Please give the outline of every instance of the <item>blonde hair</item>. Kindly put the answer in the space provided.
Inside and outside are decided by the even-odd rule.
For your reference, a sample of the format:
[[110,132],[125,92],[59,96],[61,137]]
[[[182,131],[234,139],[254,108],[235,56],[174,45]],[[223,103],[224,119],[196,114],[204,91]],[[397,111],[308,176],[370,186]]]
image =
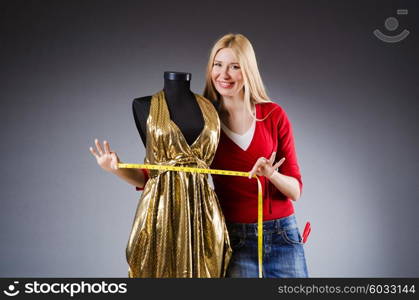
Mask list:
[[206,72],[206,83],[204,91],[204,97],[216,102],[219,106],[221,96],[215,88],[212,81],[211,74],[215,57],[219,50],[230,47],[238,60],[242,73],[244,84],[244,103],[249,113],[257,120],[256,116],[252,113],[251,104],[270,102],[272,102],[268,97],[263,84],[258,68],[255,53],[249,40],[243,34],[234,34],[230,33],[225,35],[216,41],[210,53],[209,59]]

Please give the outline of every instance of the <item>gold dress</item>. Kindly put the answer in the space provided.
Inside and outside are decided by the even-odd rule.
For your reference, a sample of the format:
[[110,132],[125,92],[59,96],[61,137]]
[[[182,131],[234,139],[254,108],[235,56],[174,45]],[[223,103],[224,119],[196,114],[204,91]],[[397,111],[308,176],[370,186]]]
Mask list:
[[[152,170],[139,201],[126,251],[127,262],[129,266],[128,277],[142,277],[165,278],[169,277],[184,278],[200,277],[205,278],[224,277],[232,252],[225,222],[216,194],[208,183],[208,174]],[[147,120],[147,131],[145,164],[151,164],[208,168],[214,157],[218,144],[220,132],[220,123],[216,110],[208,100],[197,94],[195,96],[204,118],[205,124],[204,129],[190,147],[181,131],[171,119],[163,91],[152,96],[149,116]]]

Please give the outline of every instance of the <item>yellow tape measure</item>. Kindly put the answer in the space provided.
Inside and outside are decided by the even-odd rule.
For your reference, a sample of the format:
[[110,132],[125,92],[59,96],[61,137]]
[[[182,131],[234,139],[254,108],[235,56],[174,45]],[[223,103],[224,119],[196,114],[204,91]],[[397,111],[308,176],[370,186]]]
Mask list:
[[[184,167],[172,166],[158,165],[142,164],[138,164],[118,163],[118,168],[127,168],[146,169],[153,170],[174,171],[189,172],[222,175],[238,176],[245,177],[249,177],[250,173],[248,172],[233,171],[227,170],[208,169],[202,168]],[[263,249],[263,209],[262,188],[261,183],[258,177],[255,174],[253,177],[257,179],[258,185],[258,250],[258,258],[259,274],[259,278],[262,278]]]

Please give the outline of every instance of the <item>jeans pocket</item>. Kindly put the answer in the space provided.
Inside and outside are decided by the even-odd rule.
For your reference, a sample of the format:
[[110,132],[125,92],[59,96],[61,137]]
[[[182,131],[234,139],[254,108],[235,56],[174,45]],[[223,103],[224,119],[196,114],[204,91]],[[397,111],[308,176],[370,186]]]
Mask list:
[[233,234],[229,236],[230,240],[230,245],[233,251],[236,250],[237,250],[244,246],[245,242],[245,239],[241,235]]
[[298,229],[299,228],[293,228],[291,229],[287,229],[282,231],[282,236],[286,243],[292,245],[299,245],[303,244],[302,239],[302,238]]

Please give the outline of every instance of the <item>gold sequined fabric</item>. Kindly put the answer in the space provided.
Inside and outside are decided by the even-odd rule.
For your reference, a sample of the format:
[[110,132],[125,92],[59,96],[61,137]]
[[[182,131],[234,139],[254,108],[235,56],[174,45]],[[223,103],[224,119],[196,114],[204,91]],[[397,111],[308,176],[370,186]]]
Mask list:
[[[128,277],[177,278],[209,278],[224,277],[232,253],[224,218],[216,195],[208,182],[208,174],[157,170],[151,172],[150,178],[146,183],[138,205],[126,251],[127,261],[129,265]],[[220,132],[220,122],[216,111],[210,101],[199,95],[195,95],[205,121],[204,129],[190,147],[179,128],[171,119],[163,91],[152,96],[149,116],[147,120],[147,139],[145,164],[150,164],[208,168],[213,160],[218,144]]]

